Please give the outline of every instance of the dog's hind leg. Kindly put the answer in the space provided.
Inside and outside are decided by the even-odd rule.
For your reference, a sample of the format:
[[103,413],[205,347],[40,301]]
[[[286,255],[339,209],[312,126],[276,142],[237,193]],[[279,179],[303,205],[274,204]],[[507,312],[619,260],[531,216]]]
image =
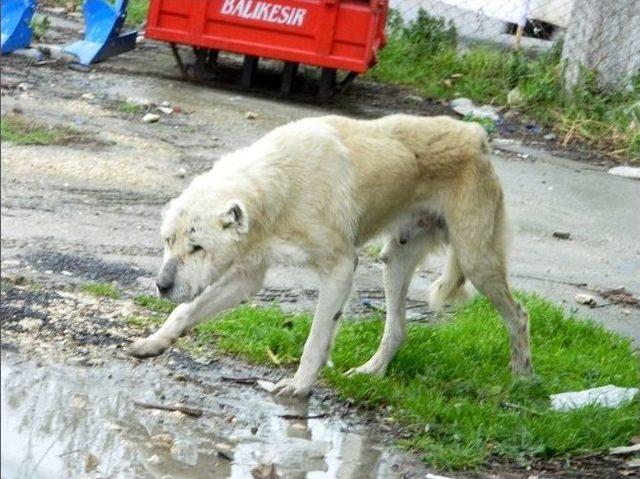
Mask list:
[[418,229],[410,239],[392,238],[386,245],[381,255],[384,266],[383,274],[386,303],[386,317],[383,335],[377,351],[366,363],[347,372],[348,375],[359,374],[366,374],[383,375],[392,359],[406,337],[406,299],[412,276],[418,263],[427,255],[429,251],[440,244],[438,233],[428,229]]
[[428,292],[428,301],[432,310],[437,311],[448,305],[454,305],[465,301],[473,297],[475,292],[471,284],[467,281],[461,268],[456,254],[453,248],[449,248],[447,256],[447,260],[444,272],[439,278],[430,285]]
[[505,235],[506,221],[502,195],[498,190],[493,203],[490,197],[485,201],[478,201],[477,197],[473,200],[469,199],[466,205],[460,205],[447,219],[451,242],[457,255],[460,266],[466,278],[470,280],[478,291],[488,297],[501,315],[508,330],[511,348],[511,368],[513,373],[522,376],[529,376],[533,374],[530,347],[529,320],[527,312],[513,297],[507,280]]

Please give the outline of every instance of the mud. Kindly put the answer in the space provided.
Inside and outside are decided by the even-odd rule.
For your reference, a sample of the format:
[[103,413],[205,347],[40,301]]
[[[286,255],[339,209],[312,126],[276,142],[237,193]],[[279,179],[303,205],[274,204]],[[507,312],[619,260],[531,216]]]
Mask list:
[[[127,318],[149,314],[131,301],[134,294],[151,291],[151,279],[162,257],[158,232],[161,206],[225,153],[248,144],[269,130],[294,119],[336,111],[365,118],[398,111],[430,114],[448,113],[448,105],[415,99],[410,91],[359,81],[325,106],[315,101],[316,73],[303,69],[300,88],[290,99],[277,98],[277,76],[269,64],[262,74],[263,87],[249,93],[237,90],[238,59],[224,55],[219,75],[202,83],[182,82],[166,45],[144,41],[135,52],[116,57],[83,73],[56,62],[37,64],[17,56],[2,57],[2,116],[15,115],[38,124],[73,128],[77,133],[64,145],[2,145],[2,318],[3,477],[203,477],[208,469],[216,472],[208,477],[250,477],[251,468],[269,460],[284,477],[424,477],[427,470],[417,457],[399,453],[392,441],[407,433],[387,420],[384,411],[359,411],[318,385],[309,404],[283,405],[252,385],[225,381],[221,377],[264,377],[275,381],[292,371],[253,367],[194,346],[188,337],[162,357],[142,363],[128,358],[121,348],[132,339],[149,333],[155,325],[134,325]],[[608,176],[596,167],[555,158],[540,149],[514,142],[501,145],[494,162],[505,186],[514,224],[513,281],[515,287],[544,294],[572,309],[575,293],[624,290],[625,298],[640,296],[639,226],[629,206],[640,201],[639,184]],[[278,305],[288,311],[312,311],[317,298],[318,278],[306,271],[284,266],[270,271],[265,288],[251,302]],[[347,317],[380,312],[384,307],[381,263],[362,253]],[[600,308],[579,311],[640,343],[639,311],[618,293]],[[409,319],[430,322],[447,319],[428,312],[423,293],[441,268],[438,258],[418,269],[409,293]],[[472,477],[564,477],[566,467],[538,463],[532,470],[497,462],[484,472],[461,474]],[[134,407],[133,401],[182,402],[206,410],[200,420]],[[88,282],[113,282],[124,291],[122,300],[96,298],[77,292]],[[55,17],[47,41],[66,42],[82,27],[76,19]],[[176,110],[153,125],[142,123],[141,117],[166,101]],[[614,475],[596,458],[588,466],[605,477]],[[327,416],[308,420],[284,420],[283,414]],[[571,240],[560,243],[551,234],[558,230],[571,232]],[[310,468],[295,460],[305,453]],[[135,111],[122,105],[143,104]]]

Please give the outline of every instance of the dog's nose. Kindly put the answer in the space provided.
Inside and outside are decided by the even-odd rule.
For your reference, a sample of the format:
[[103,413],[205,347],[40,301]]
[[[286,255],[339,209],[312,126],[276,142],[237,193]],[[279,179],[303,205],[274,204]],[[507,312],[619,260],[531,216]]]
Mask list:
[[156,286],[160,295],[162,296],[166,295],[173,286],[173,282],[167,282],[160,280],[162,279],[157,279],[156,282]]

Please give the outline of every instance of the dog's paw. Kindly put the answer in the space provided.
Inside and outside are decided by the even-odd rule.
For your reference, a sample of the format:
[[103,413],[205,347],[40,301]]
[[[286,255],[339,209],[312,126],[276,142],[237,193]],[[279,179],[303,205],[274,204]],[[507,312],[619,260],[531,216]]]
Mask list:
[[375,376],[383,376],[386,372],[386,367],[374,361],[368,361],[368,362],[358,367],[352,368],[345,373],[345,376],[352,377],[356,375],[363,374]]
[[162,341],[156,338],[144,338],[136,341],[127,346],[126,351],[131,356],[141,359],[154,357],[163,353],[169,346],[165,341]]
[[310,386],[301,385],[295,378],[287,378],[289,379],[284,379],[277,383],[273,389],[272,394],[281,399],[287,399],[291,398],[302,399],[307,398],[310,394]]

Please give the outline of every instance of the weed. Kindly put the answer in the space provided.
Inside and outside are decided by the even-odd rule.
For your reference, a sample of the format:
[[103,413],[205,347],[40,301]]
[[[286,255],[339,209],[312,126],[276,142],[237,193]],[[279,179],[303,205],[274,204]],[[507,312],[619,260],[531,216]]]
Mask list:
[[146,18],[148,9],[148,0],[131,0],[128,5],[126,21],[127,24],[133,26],[138,26],[142,24]]
[[14,116],[4,116],[0,121],[0,136],[1,140],[21,145],[37,145],[60,144],[66,144],[79,134],[70,128],[51,127],[47,128],[24,120]]
[[474,116],[472,113],[468,113],[463,119],[464,121],[471,122],[475,122],[481,125],[489,135],[494,134],[497,130],[495,122],[490,118]]
[[523,99],[517,107],[525,114],[562,135],[565,147],[575,141],[584,142],[612,157],[640,161],[640,132],[631,112],[640,94],[640,72],[632,80],[630,90],[609,90],[599,87],[593,72],[583,71],[583,82],[568,95],[563,88],[562,44],[558,42],[548,51],[534,58],[529,58],[519,52],[506,52],[487,45],[473,45],[461,52],[455,46],[455,29],[446,26],[443,20],[431,17],[422,11],[415,20],[406,25],[395,16],[388,44],[380,53],[379,62],[367,75],[379,81],[415,86],[427,97],[448,100],[462,96],[467,97],[478,103],[506,105],[508,93],[517,86]]
[[372,260],[377,261],[379,258],[383,248],[381,244],[376,242],[372,242],[366,244],[363,249],[368,258]]
[[[325,369],[323,378],[344,398],[348,398],[363,407],[385,408],[394,419],[413,434],[401,444],[421,454],[426,461],[441,467],[457,469],[475,467],[494,455],[521,462],[535,457],[544,458],[588,450],[599,450],[626,443],[640,432],[640,405],[637,399],[617,409],[590,407],[570,412],[556,412],[549,408],[549,394],[605,385],[636,386],[640,381],[640,362],[633,352],[629,341],[593,323],[565,317],[562,309],[539,297],[519,295],[530,313],[534,362],[539,379],[530,382],[514,379],[509,372],[509,350],[507,334],[500,318],[487,300],[482,297],[457,310],[450,322],[433,326],[415,325],[409,327],[407,341],[392,362],[385,377],[344,377],[345,371],[366,361],[375,351],[382,333],[383,323],[380,319],[344,322],[338,335],[332,357],[334,367]],[[310,323],[309,315],[287,315],[275,308],[263,309],[243,307],[197,327],[195,337],[201,347],[213,343],[226,352],[243,356],[254,362],[270,363],[270,351],[284,364],[295,363],[300,356]]]
[[157,313],[166,314],[170,314],[176,306],[175,304],[165,299],[157,298],[153,296],[144,294],[141,294],[134,297],[134,303],[147,309],[153,311]]
[[125,114],[132,115],[136,115],[146,110],[147,108],[146,106],[133,103],[125,101],[120,101],[122,102],[118,102],[116,106],[118,111]]
[[82,291],[93,296],[104,297],[115,299],[119,298],[121,294],[120,290],[114,285],[109,283],[88,283],[81,286]]
[[43,41],[50,27],[50,21],[48,16],[36,15],[32,18],[31,26],[33,33],[34,39],[37,41]]

